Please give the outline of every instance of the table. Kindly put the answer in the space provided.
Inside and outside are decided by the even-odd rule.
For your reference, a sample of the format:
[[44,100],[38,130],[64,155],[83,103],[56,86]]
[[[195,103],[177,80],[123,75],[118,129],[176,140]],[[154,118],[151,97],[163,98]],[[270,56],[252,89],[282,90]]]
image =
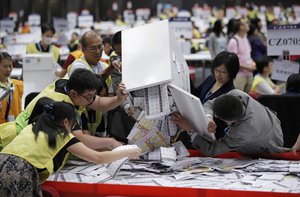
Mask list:
[[[212,58],[209,52],[210,51],[200,51],[200,52],[193,54],[185,54],[184,56],[185,60],[189,63],[187,64],[190,65],[190,62],[195,62],[195,74],[200,68],[202,72],[202,75],[200,81],[200,82],[204,80],[209,74],[207,74],[206,69],[206,63],[212,61]],[[197,80],[195,78],[195,84],[199,84]],[[201,64],[202,66],[202,67],[200,66]]]
[[[278,191],[276,192],[268,190],[261,190],[269,188],[263,184],[263,187],[259,191],[249,190],[247,189],[243,190],[234,188],[230,189],[227,185],[227,189],[221,189],[205,187],[205,186],[195,188],[187,187],[161,186],[143,185],[139,184],[139,185],[126,184],[97,183],[92,184],[88,183],[83,183],[52,181],[46,181],[43,185],[48,186],[55,188],[60,194],[62,196],[68,197],[69,196],[86,196],[84,197],[93,196],[128,196],[151,197],[158,196],[162,197],[173,196],[183,196],[194,197],[198,196],[205,197],[212,197],[216,196],[235,197],[245,196],[266,197],[273,196],[278,197],[282,196],[289,197],[299,196],[299,193],[294,193],[282,192]],[[272,159],[300,160],[300,152],[297,156],[290,152],[285,153],[268,155],[264,155],[264,157]],[[238,158],[243,156],[239,154],[231,152],[224,154],[218,156],[218,158]],[[196,151],[190,151],[192,156],[203,156],[202,154]],[[125,178],[120,175],[119,179],[130,180]],[[294,182],[290,182],[290,185],[294,183],[300,185]],[[133,177],[134,180],[137,177]]]

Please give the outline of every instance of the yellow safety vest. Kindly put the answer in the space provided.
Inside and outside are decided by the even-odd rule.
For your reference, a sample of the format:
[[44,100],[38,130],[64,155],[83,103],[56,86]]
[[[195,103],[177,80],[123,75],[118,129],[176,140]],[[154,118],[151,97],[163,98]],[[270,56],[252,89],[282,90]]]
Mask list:
[[[66,137],[62,134],[57,135],[56,142],[56,148],[53,149],[48,146],[48,142],[47,135],[40,131],[37,140],[35,140],[35,136],[32,130],[32,125],[28,125],[28,126],[24,128],[22,132],[9,144],[2,150],[2,154],[3,153],[14,155],[23,158],[36,168],[41,169],[47,169],[39,174],[41,182],[43,182],[52,174],[54,170],[54,166],[53,159],[59,152],[74,136],[69,133]],[[64,166],[70,154],[67,153],[62,164],[59,168],[60,170]]]
[[[54,82],[47,87],[30,102],[24,111],[19,114],[14,122],[4,123],[5,124],[0,124],[0,149],[1,151],[1,147],[5,147],[8,144],[18,135],[19,135],[23,128],[24,129],[28,124],[28,120],[35,105],[38,100],[43,97],[47,97],[52,99],[55,101],[63,101],[71,104],[74,105],[72,101],[68,95],[66,94],[60,93],[55,91],[55,82]],[[78,121],[79,119],[81,114],[84,110],[85,108],[80,106],[77,110],[78,116]]]
[[[67,70],[69,77],[70,75],[70,70],[73,64],[77,62],[80,62],[84,64],[88,70],[89,70],[94,73],[95,73],[92,68],[87,61],[84,56],[81,57],[75,60],[72,64],[68,66]],[[108,64],[104,62],[100,61],[99,61],[101,69],[102,70],[103,70],[108,67]],[[106,83],[109,88],[111,82],[111,78],[110,76],[106,79]],[[97,73],[95,74],[99,74],[101,73]]]
[[[36,103],[39,99],[43,97],[47,97],[52,99],[55,101],[63,101],[71,104],[74,105],[72,101],[68,95],[66,94],[60,93],[55,91],[55,82],[54,82],[47,87],[30,102],[26,108],[16,119],[17,134],[26,126],[28,125],[28,119]],[[80,116],[80,114],[81,114],[84,108],[85,107],[79,107],[78,111]]]
[[70,52],[70,56],[71,54],[75,59],[75,60],[80,58],[85,54],[80,50],[75,50],[77,51]]
[[256,75],[254,78],[250,92],[251,91],[256,92],[257,87],[259,83],[265,83],[263,84],[268,83],[272,88],[274,85],[275,84],[271,81],[268,82],[268,81],[261,76],[260,75]]
[[[96,112],[95,120],[93,120],[93,124],[89,118],[87,109],[85,109],[81,112],[86,116],[87,121],[88,129],[91,135],[95,135],[97,128],[101,123],[102,119],[102,112]],[[82,62],[86,67],[86,68],[92,72],[94,71],[87,61],[84,56],[80,58],[76,60],[69,66],[67,70],[69,75],[70,75],[70,70],[72,65],[76,62]],[[100,61],[100,65],[102,70],[108,67],[108,64],[105,63]],[[111,77],[108,77],[106,81],[108,88],[110,85],[111,81]]]
[[[47,52],[42,52],[38,49],[36,47],[35,43],[31,44],[30,44],[26,46],[26,53],[29,54],[34,54],[45,53],[49,53]],[[55,62],[57,62],[59,57],[60,52],[59,48],[53,45],[53,44],[49,47],[51,47],[50,49],[51,53],[53,56]]]
[[[95,112],[94,110],[95,116],[95,120],[93,120],[93,121],[89,119],[89,117],[88,113],[89,113],[87,109],[86,109],[82,112],[81,116],[84,115],[85,115],[87,121],[87,125],[89,133],[94,136],[96,132],[98,127],[101,123],[102,119],[102,112],[97,112],[97,111]],[[94,112],[89,112],[92,113]]]

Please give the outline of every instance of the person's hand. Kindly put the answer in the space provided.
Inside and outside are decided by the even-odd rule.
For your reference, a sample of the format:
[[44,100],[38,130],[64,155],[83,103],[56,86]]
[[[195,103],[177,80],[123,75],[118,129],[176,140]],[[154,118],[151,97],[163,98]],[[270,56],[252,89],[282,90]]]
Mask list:
[[118,70],[120,73],[122,70],[122,62],[119,61],[121,60],[115,59],[117,60],[114,60],[111,62],[111,66],[112,65],[114,69]]
[[279,86],[275,85],[273,89],[274,89],[276,95],[280,95],[281,93],[281,91]]
[[217,126],[213,119],[214,118],[208,117],[207,116],[208,122],[208,128],[207,126],[208,132],[213,133],[217,132],[216,131]]
[[[297,154],[297,151],[300,151],[300,132],[299,134],[296,142],[291,149],[291,151],[295,154]],[[300,154],[299,152],[298,154]]]
[[251,73],[252,72],[256,70],[256,64],[257,63],[253,62],[252,63],[251,62],[247,68],[247,71],[248,69]]
[[125,93],[126,87],[123,83],[120,83],[118,87],[116,95],[117,95],[118,100],[121,100],[122,101],[126,99],[128,95],[129,94]]
[[126,151],[128,155],[129,158],[132,159],[138,159],[141,154],[141,149],[137,147],[138,148],[131,148],[127,150]]
[[192,129],[193,129],[191,125],[189,125],[189,123],[179,114],[181,113],[175,112],[171,115],[171,120],[175,122],[182,130],[188,131]]
[[[291,152],[292,151],[294,155],[300,154],[299,152],[300,150],[300,146],[299,144],[297,148],[296,144],[291,148]],[[297,152],[298,152],[298,153],[297,154]]]
[[127,116],[132,116],[134,113],[134,109],[130,104],[126,104],[124,107],[125,112],[129,115]]
[[118,141],[113,138],[107,138],[109,139],[109,143],[108,148],[110,148],[112,150],[117,147],[121,146],[122,144],[122,143]]

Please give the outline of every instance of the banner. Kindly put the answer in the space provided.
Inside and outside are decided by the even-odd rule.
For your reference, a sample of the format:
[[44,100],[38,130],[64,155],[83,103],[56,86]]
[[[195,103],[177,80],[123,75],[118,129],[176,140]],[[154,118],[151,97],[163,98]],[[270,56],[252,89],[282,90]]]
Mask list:
[[284,50],[285,51],[289,51],[290,56],[291,55],[299,55],[300,53],[300,25],[280,25],[276,26],[272,26],[268,27],[267,32],[267,52],[268,56],[282,56]]

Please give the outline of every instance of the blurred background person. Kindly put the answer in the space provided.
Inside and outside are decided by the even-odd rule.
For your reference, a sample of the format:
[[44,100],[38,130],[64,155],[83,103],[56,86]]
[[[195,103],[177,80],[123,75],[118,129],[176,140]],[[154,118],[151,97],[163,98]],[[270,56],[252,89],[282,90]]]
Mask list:
[[113,51],[111,43],[111,38],[109,37],[103,37],[102,43],[103,45],[103,49],[101,57],[101,61],[106,63],[110,62],[109,61],[110,56]]
[[249,26],[248,22],[244,19],[236,19],[233,23],[233,28],[234,36],[229,40],[227,49],[230,52],[236,53],[239,58],[240,66],[240,70],[234,82],[235,87],[247,93],[250,91],[252,85],[253,79],[253,72],[256,68],[256,63],[252,60],[251,55],[251,46],[249,42],[247,37],[247,33],[249,30]]
[[251,24],[255,25],[256,29],[257,29],[258,35],[261,40],[266,47],[267,45],[267,40],[265,35],[262,31],[262,22],[260,18],[253,18],[255,19],[251,19]]
[[227,39],[224,32],[223,31],[224,26],[223,28],[222,20],[217,20],[214,24],[214,25],[210,34],[209,37],[208,45],[210,53],[212,58],[215,58],[216,55],[223,51],[226,51],[227,49]]
[[13,63],[12,58],[8,53],[4,52],[0,52],[0,97],[2,97],[2,99],[0,99],[0,124],[2,123],[14,121],[14,120],[22,110],[22,106],[23,86],[23,81],[9,78],[13,69]]
[[265,95],[278,95],[282,92],[280,92],[280,87],[274,84],[270,78],[270,74],[272,73],[272,68],[273,64],[272,59],[266,56],[263,56],[257,63],[257,69],[256,67],[257,74],[255,75],[251,89],[251,93],[252,92],[256,94],[256,96]]
[[32,44],[27,45],[26,49],[26,53],[29,54],[39,54],[48,53],[52,54],[53,58],[55,63],[58,63],[60,58],[60,52],[59,48],[54,45],[53,44],[53,37],[55,33],[55,31],[54,27],[48,24],[42,24],[41,27],[42,35],[42,39],[40,42]]
[[262,42],[260,37],[259,36],[258,31],[255,25],[251,24],[249,25],[248,38],[248,39],[250,43],[251,47],[251,58],[255,61],[257,62],[259,59],[266,55],[267,55],[267,49],[266,45]]
[[78,33],[77,32],[73,32],[71,36],[71,39],[69,45],[68,43],[68,47],[70,51],[71,52],[72,52],[76,50],[78,50],[79,39],[80,37]]

